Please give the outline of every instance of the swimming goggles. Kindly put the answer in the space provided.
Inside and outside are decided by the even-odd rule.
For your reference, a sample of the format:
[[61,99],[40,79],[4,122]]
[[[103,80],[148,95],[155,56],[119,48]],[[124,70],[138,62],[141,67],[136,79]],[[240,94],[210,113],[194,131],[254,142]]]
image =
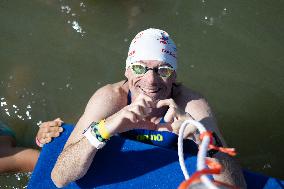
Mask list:
[[171,67],[166,65],[153,68],[150,68],[146,66],[145,65],[138,62],[131,64],[131,66],[130,67],[133,73],[138,76],[144,75],[147,71],[152,70],[160,76],[164,78],[170,77],[174,71],[174,68]]

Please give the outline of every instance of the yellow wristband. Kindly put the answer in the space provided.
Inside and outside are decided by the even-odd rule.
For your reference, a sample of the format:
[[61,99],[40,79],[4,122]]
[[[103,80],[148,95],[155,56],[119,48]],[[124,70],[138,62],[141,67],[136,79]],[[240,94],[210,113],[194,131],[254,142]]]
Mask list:
[[100,121],[98,125],[98,131],[102,137],[102,138],[107,139],[111,138],[110,137],[110,134],[107,130],[105,126],[105,121],[107,120],[104,119]]

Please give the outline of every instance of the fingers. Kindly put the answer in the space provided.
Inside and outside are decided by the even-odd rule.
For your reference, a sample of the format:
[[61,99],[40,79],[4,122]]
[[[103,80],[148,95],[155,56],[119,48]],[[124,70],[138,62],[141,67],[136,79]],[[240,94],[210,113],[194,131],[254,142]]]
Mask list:
[[52,138],[50,137],[46,138],[42,138],[38,139],[41,144],[45,144],[51,142]]
[[166,99],[158,101],[156,105],[156,108],[160,108],[164,106],[168,106],[170,108],[177,108],[177,106],[175,102],[171,97],[170,99]]
[[38,132],[36,137],[37,137],[41,144],[45,144],[50,142],[54,137],[58,137],[63,130],[63,128],[61,126],[63,122],[60,118],[58,118],[52,121],[45,122],[41,124]]
[[62,118],[58,118],[53,121],[57,122],[58,126],[61,126],[64,122],[60,119]]
[[129,105],[127,109],[135,114],[136,114],[137,118],[142,119],[143,119],[149,115],[152,111],[152,107],[153,109],[156,105],[152,100],[151,98],[145,95],[141,94],[135,99],[135,101],[131,104]]
[[41,124],[40,127],[60,127],[62,125],[63,121],[59,118],[56,119],[52,121],[48,121]]
[[141,104],[139,103],[143,102],[145,103],[145,107],[154,108],[155,108],[156,104],[150,97],[143,94],[140,94],[135,100],[132,104],[138,104],[136,103]]
[[171,99],[167,99],[161,100],[156,104],[156,108],[160,108],[166,106],[168,106],[169,107],[164,117],[165,122],[172,122],[179,117],[180,113],[180,112],[174,100],[170,98]]

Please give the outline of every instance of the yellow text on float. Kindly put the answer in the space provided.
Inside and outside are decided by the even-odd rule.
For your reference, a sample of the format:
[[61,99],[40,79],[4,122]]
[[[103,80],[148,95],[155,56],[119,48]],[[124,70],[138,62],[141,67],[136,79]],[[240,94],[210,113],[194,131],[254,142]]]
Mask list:
[[138,135],[137,138],[138,141],[145,141],[149,140],[154,141],[163,141],[163,136],[160,134],[153,134],[149,135]]

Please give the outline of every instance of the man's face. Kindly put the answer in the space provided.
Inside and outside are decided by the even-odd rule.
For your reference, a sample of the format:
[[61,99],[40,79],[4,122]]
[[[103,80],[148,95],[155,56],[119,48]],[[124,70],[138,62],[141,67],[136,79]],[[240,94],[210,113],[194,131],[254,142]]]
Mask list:
[[[134,99],[140,94],[142,93],[152,98],[154,101],[159,100],[170,98],[172,86],[175,81],[176,77],[176,75],[175,71],[168,77],[162,77],[157,73],[153,70],[149,70],[144,74],[138,75],[134,73],[130,67],[125,71],[125,75],[128,79],[129,84],[129,88]],[[152,68],[158,68],[162,66],[167,66],[169,65],[165,63],[160,61],[150,60],[145,60],[143,61],[139,61],[139,63],[144,65],[151,69]]]

